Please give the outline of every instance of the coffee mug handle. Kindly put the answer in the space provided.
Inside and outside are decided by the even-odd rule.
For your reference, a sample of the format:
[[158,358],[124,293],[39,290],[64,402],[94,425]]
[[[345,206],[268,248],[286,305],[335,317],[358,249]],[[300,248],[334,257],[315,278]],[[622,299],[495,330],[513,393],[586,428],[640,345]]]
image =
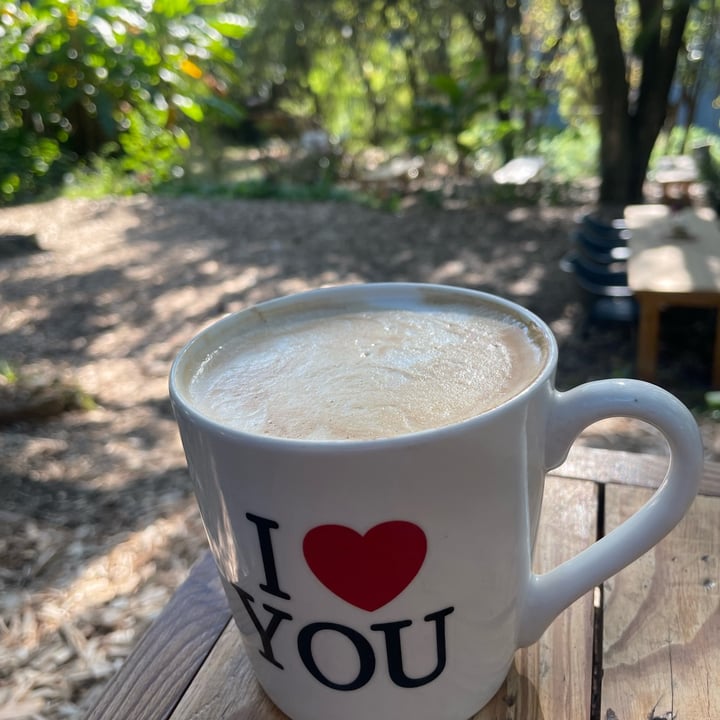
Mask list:
[[564,461],[574,440],[583,429],[596,421],[613,416],[636,418],[654,426],[665,436],[670,448],[670,463],[664,481],[646,504],[622,524],[571,559],[545,574],[531,575],[519,628],[518,646],[523,647],[536,642],[556,616],[578,598],[635,560],[659,542],[683,517],[697,493],[703,467],[703,447],[698,427],[691,413],[681,402],[659,387],[637,380],[603,380],[587,383],[565,393],[556,392],[552,401],[546,436],[546,467],[552,470]]

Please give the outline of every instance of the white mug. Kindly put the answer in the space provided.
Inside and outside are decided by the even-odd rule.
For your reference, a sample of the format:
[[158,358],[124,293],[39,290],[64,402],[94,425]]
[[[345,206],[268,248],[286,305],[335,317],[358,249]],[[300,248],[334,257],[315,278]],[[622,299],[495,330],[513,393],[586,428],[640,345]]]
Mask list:
[[[704,456],[697,426],[689,410],[664,390],[636,380],[598,380],[561,394],[553,386],[558,347],[549,328],[532,313],[503,299],[459,288],[432,286],[434,293],[458,302],[480,297],[516,314],[541,334],[548,348],[544,365],[529,386],[498,407],[451,426],[379,440],[355,441],[292,440],[244,433],[209,420],[194,407],[188,395],[189,379],[208,353],[248,322],[248,310],[226,317],[199,334],[179,354],[171,370],[170,393],[201,513],[232,611],[257,678],[273,702],[293,720],[359,720],[378,719],[466,720],[493,697],[509,671],[515,650],[535,642],[564,608],[651,548],[681,520],[697,492]],[[615,415],[637,418],[658,427],[669,442],[671,457],[667,478],[649,502],[621,526],[548,574],[533,575],[531,564],[546,471],[561,464],[578,432],[596,420]],[[380,296],[411,304],[427,286],[398,283],[326,288],[263,303],[259,308],[287,308],[308,300],[332,308]]]

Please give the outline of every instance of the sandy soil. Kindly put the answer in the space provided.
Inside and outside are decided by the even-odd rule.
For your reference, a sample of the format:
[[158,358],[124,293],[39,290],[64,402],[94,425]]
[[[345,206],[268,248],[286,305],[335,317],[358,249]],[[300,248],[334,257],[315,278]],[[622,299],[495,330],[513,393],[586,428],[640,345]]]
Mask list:
[[[33,413],[6,415],[0,435],[0,718],[80,718],[205,546],[167,396],[167,374],[174,354],[195,332],[223,314],[269,298],[325,284],[401,280],[457,284],[503,294],[536,312],[553,328],[561,348],[557,383],[561,390],[593,378],[633,375],[634,337],[632,327],[585,328],[585,307],[572,278],[557,267],[579,208],[486,206],[478,202],[446,210],[417,203],[392,213],[351,204],[140,198],[95,201],[62,199],[0,210],[0,234],[35,234],[43,251],[0,260],[0,358],[20,372],[26,400],[43,396],[48,387],[82,390],[60,403],[38,404]],[[671,317],[664,332],[659,381],[695,407],[709,382],[713,318],[687,313]],[[663,443],[651,429],[625,421],[611,421],[589,429],[582,442],[625,449],[664,452]],[[711,415],[699,415],[709,458],[720,457],[720,445]],[[16,401],[19,386],[0,382],[0,410]],[[96,407],[80,409],[90,395]]]

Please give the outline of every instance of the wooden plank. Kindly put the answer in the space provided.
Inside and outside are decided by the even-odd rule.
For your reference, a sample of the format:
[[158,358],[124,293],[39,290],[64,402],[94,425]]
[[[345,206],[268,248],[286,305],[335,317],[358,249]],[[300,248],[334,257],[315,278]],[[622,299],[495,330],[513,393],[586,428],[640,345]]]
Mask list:
[[660,333],[660,314],[662,306],[662,297],[659,293],[637,292],[635,294],[639,307],[639,318],[636,345],[636,373],[639,378],[651,382],[655,381],[659,347]]
[[[698,497],[686,517],[658,546],[606,583],[604,609],[604,670],[600,717],[621,720],[668,719],[717,720],[720,716],[720,529],[720,498]],[[648,499],[650,491],[637,488],[609,486],[606,490],[606,527],[608,531],[624,520]]]
[[[651,488],[657,488],[663,479],[668,465],[668,458],[642,453],[635,453],[597,449],[576,445],[571,449],[567,461],[551,473],[556,476],[594,481],[602,484],[613,483]],[[720,496],[720,463],[707,461],[705,465],[700,487],[700,494],[712,496]]]
[[98,703],[86,720],[167,720],[229,621],[230,613],[215,564],[207,552],[191,571],[188,578],[174,595],[159,617],[149,628],[116,676],[110,681]]
[[236,625],[231,620],[206,662],[171,716],[171,720],[287,720],[286,716],[271,702],[255,678],[245,651],[244,645]]
[[[517,652],[514,664],[504,685],[489,704],[474,716],[473,720],[537,720],[553,718],[589,718],[591,701],[593,656],[593,593],[588,593],[560,615],[535,645]],[[598,489],[593,483],[578,483],[548,476],[534,562],[536,572],[547,572],[579,552],[596,540]]]
[[[476,716],[475,720],[522,718],[526,720],[555,717],[587,717],[589,711],[592,661],[592,596],[588,595],[576,603],[559,618],[536,645],[517,654],[515,664],[505,684],[491,704]],[[286,717],[271,704],[254,678],[237,629],[230,623],[173,714],[172,720],[282,720]],[[590,483],[578,483],[549,478],[539,533],[536,563],[537,571],[545,571],[579,551],[595,538],[597,495],[597,487]]]

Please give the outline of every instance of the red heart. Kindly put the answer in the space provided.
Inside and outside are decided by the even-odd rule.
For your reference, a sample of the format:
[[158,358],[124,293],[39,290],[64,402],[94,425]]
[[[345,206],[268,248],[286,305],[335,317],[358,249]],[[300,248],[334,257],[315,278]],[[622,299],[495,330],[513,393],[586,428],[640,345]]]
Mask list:
[[320,582],[336,595],[351,604],[367,611],[373,611],[387,604],[404,590],[416,575],[424,562],[427,546],[425,534],[418,526],[406,521],[389,521],[373,527],[364,536],[350,528],[339,525],[325,525],[314,528],[307,533],[303,542],[303,551],[307,564]]

